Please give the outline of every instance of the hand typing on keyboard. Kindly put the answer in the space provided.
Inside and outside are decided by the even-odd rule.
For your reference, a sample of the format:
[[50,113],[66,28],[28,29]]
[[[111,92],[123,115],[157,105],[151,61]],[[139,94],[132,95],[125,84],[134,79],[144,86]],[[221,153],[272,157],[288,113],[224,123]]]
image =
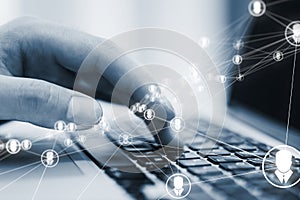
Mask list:
[[[96,94],[91,94],[85,80],[78,80],[84,89],[75,91],[74,84],[76,76],[83,61],[98,44],[104,41],[103,39],[56,24],[38,19],[28,17],[17,19],[4,25],[0,29],[0,120],[16,120],[30,122],[37,125],[45,127],[52,128],[56,121],[61,120],[86,125],[93,125],[99,122],[102,116],[102,109],[100,104],[92,96],[106,100],[110,100],[116,81],[133,68],[135,63],[130,58],[113,64],[107,68],[108,73],[103,73],[99,82]],[[165,112],[159,117],[164,119],[156,120],[158,124],[163,122],[161,138],[156,137],[160,134],[154,134],[157,141],[162,140],[166,143],[171,139],[169,130],[166,127],[170,119],[174,117],[172,107],[158,101],[150,103],[149,107],[158,107]],[[146,71],[141,72],[127,83],[128,87],[135,88],[140,87],[132,97],[133,102],[138,102],[146,95],[148,86],[141,87],[144,80],[151,81],[151,75]],[[111,52],[118,51],[118,47],[112,43],[100,57],[109,57]],[[100,62],[97,68],[101,72],[102,63]],[[97,75],[97,70],[92,72]],[[90,79],[90,73],[89,76],[84,79]],[[126,94],[127,91],[121,91]]]

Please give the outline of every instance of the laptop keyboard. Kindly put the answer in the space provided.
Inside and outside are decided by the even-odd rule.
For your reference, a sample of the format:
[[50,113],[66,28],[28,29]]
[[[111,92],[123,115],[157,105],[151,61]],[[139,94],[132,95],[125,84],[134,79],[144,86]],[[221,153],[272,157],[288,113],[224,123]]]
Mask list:
[[[136,199],[153,199],[153,197],[148,197],[142,190],[149,185],[155,186],[158,178],[164,185],[168,177],[175,173],[183,173],[188,176],[191,180],[196,180],[200,184],[193,184],[191,192],[185,199],[247,199],[279,199],[300,200],[300,186],[287,189],[280,189],[273,186],[266,181],[261,170],[262,162],[265,155],[272,147],[250,138],[246,138],[229,131],[227,129],[219,140],[212,148],[208,149],[203,148],[199,143],[194,143],[186,146],[185,151],[178,157],[177,152],[168,151],[167,155],[163,155],[155,151],[155,146],[149,144],[149,142],[133,141],[132,145],[121,147],[127,151],[130,159],[137,164],[137,166],[145,170],[140,173],[131,173],[123,172],[115,168],[107,168],[106,173],[113,178]],[[296,159],[293,164],[293,168],[300,173],[300,160]],[[161,199],[173,199],[164,195]],[[176,162],[169,162],[175,157],[177,157]],[[156,179],[149,178],[154,176]]]

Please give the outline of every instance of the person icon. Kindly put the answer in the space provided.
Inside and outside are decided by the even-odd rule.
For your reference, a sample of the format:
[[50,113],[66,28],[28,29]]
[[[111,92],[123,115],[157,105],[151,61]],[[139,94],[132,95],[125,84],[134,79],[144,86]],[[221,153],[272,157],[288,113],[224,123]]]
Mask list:
[[51,166],[53,164],[54,160],[54,156],[53,152],[47,152],[46,154],[46,158],[45,163],[46,161],[47,165]]
[[183,185],[183,178],[181,176],[178,176],[174,177],[174,186],[173,190],[176,196],[181,196],[184,190]]
[[293,35],[292,34],[293,39],[296,44],[300,43],[300,24],[298,23],[297,23],[293,25],[292,29]]
[[146,120],[150,120],[154,119],[155,115],[155,114],[154,110],[150,109],[147,109],[144,113],[144,117]]
[[21,145],[19,141],[15,139],[10,139],[7,143],[6,145],[6,149],[8,153],[13,154],[17,154],[21,149]]
[[286,150],[281,150],[277,152],[275,158],[275,162],[277,169],[275,172],[275,174],[280,182],[281,183],[287,183],[291,176],[292,176],[293,172],[291,169],[292,163],[292,153]]
[[43,165],[48,168],[51,168],[56,166],[57,165],[59,161],[59,157],[57,152],[51,149],[44,151],[41,156],[41,160]]

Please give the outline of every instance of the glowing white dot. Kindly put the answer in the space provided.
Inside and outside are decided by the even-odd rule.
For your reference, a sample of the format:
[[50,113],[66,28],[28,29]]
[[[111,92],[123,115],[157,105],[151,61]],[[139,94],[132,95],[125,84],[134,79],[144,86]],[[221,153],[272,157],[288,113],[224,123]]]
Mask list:
[[67,131],[71,132],[75,132],[77,128],[77,125],[76,124],[71,122],[72,123],[68,123],[67,126]]
[[259,17],[263,15],[265,13],[266,9],[266,4],[261,0],[253,0],[249,3],[248,8],[248,10],[251,15],[255,17]]
[[137,111],[140,113],[144,112],[147,108],[148,107],[144,104],[142,104],[137,107]]
[[244,75],[240,74],[236,77],[237,82],[238,81],[243,81],[244,79]]
[[223,83],[225,83],[227,79],[225,75],[221,75],[218,77],[220,82]]
[[233,45],[233,46],[235,50],[239,50],[243,48],[244,44],[245,43],[241,40],[238,40],[234,42]]
[[148,110],[145,110],[144,115],[144,117],[146,120],[150,120],[154,119],[155,115],[155,114],[154,110],[150,109],[146,109]]
[[170,125],[173,131],[177,132],[181,132],[184,128],[185,124],[183,119],[178,117],[176,117],[172,119],[170,123]]
[[66,129],[66,123],[64,121],[60,120],[56,122],[55,121],[54,128],[55,130],[60,131],[65,131]]
[[21,145],[19,141],[20,140],[14,139],[10,139],[6,144],[6,149],[8,153],[13,154],[17,154],[21,149]]
[[232,59],[232,62],[236,65],[238,65],[242,63],[242,56],[238,55],[234,55]]
[[202,37],[200,38],[198,44],[199,42],[200,47],[205,48],[209,47],[210,43],[210,39],[207,37]]
[[124,146],[129,145],[131,144],[133,139],[131,135],[129,134],[121,134],[119,137],[119,143],[122,145],[126,145]]
[[22,141],[21,144],[22,149],[26,151],[31,149],[32,145],[32,142],[30,140],[26,139]]
[[73,141],[69,138],[66,138],[64,141],[64,145],[67,147],[69,147],[73,145]]
[[276,61],[281,61],[283,58],[283,53],[280,51],[275,51],[273,54],[273,59]]

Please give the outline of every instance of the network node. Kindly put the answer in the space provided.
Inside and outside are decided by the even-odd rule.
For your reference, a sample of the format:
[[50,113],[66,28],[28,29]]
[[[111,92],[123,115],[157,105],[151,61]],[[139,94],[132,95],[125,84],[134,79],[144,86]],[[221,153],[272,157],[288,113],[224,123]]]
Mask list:
[[66,138],[64,141],[64,145],[67,147],[69,147],[73,145],[73,141],[69,138]]
[[227,79],[228,78],[224,75],[219,75],[219,77],[218,77],[220,82],[223,83],[225,83]]
[[30,150],[32,146],[32,142],[30,140],[26,139],[22,141],[21,144],[22,149],[26,151]]
[[236,50],[241,50],[244,46],[244,42],[242,40],[238,40],[233,43],[233,48]]
[[184,129],[185,125],[185,123],[183,119],[178,117],[176,117],[172,119],[170,123],[171,129],[176,132],[180,132]]
[[183,174],[179,173],[177,173],[172,175],[167,179],[166,184],[166,190],[169,196],[175,199],[182,199],[188,196],[191,190],[191,182],[188,177]]
[[60,131],[65,131],[66,129],[66,123],[64,121],[60,120],[56,122],[55,121],[54,128],[55,130]]
[[283,53],[280,51],[275,51],[273,54],[273,59],[278,62],[282,60],[283,58]]
[[104,131],[104,132],[109,130],[110,126],[109,124],[105,118],[102,118],[99,124],[100,125],[98,125],[100,130]]
[[78,142],[82,144],[84,144],[86,141],[86,136],[82,135],[80,135],[76,138],[77,142]]
[[155,114],[154,110],[150,109],[146,109],[148,110],[145,110],[144,114],[144,118],[147,120],[149,120],[149,121],[154,119],[155,115]]
[[241,64],[243,59],[242,60],[242,56],[238,55],[234,55],[232,59],[232,62],[236,65],[240,65]]
[[297,47],[300,46],[300,21],[294,21],[292,22],[286,27],[285,32],[285,37],[289,44],[290,44]]
[[130,110],[132,113],[136,113],[137,111],[137,106],[136,105],[132,105],[131,107],[130,105]]
[[52,168],[56,166],[57,165],[59,161],[59,157],[58,153],[55,150],[49,149],[45,151],[41,154],[41,161],[44,166],[48,168]]
[[20,144],[19,140],[15,139],[10,139],[6,144],[6,149],[8,153],[13,154],[18,154],[16,153],[20,152],[21,148],[21,144]]
[[67,127],[67,131],[70,132],[75,132],[77,128],[77,125],[76,124],[71,122],[72,123],[68,123],[66,129]]
[[207,37],[202,37],[200,38],[198,44],[199,42],[200,47],[204,48],[208,48],[210,44],[210,39]]
[[121,134],[119,137],[119,141],[120,145],[126,146],[131,144],[133,139],[131,135],[129,134]]
[[147,108],[148,107],[144,104],[140,104],[137,106],[137,110],[139,113],[143,113]]
[[243,81],[244,79],[244,75],[243,74],[239,74],[236,78],[237,81]]
[[263,174],[267,181],[272,185],[279,188],[289,188],[294,186],[299,183],[300,179],[300,174],[297,170],[297,165],[295,161],[300,159],[300,152],[293,147],[286,145],[280,145],[273,148],[268,152],[266,154],[263,160],[262,164],[262,168]]
[[251,15],[255,17],[259,17],[263,15],[266,11],[266,3],[265,5],[264,1],[260,0],[253,0],[249,3],[248,8],[248,10]]
[[2,152],[5,148],[5,143],[4,142],[0,140],[0,152]]

